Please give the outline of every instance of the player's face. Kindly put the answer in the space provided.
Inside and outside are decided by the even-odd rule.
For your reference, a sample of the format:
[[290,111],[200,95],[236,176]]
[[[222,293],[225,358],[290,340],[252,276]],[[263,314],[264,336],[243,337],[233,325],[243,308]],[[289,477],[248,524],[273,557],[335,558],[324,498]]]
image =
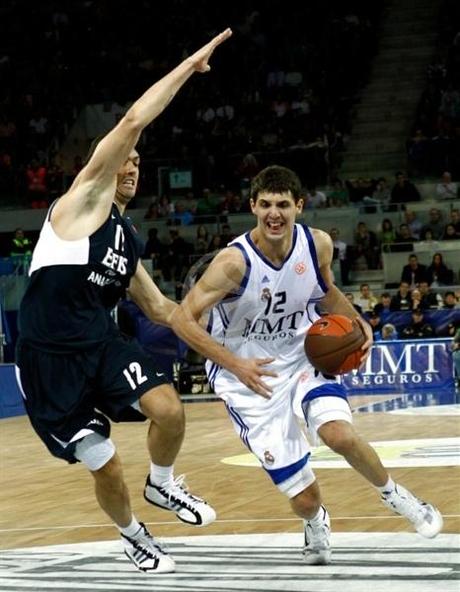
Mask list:
[[126,161],[120,168],[117,175],[117,196],[126,202],[130,201],[135,195],[139,177],[139,170],[140,158],[137,151],[133,150]]
[[303,201],[301,198],[296,204],[290,190],[289,192],[278,194],[263,192],[258,194],[256,201],[251,200],[251,205],[252,213],[257,217],[259,229],[266,238],[273,240],[286,237],[292,233],[297,214],[301,213],[303,205]]

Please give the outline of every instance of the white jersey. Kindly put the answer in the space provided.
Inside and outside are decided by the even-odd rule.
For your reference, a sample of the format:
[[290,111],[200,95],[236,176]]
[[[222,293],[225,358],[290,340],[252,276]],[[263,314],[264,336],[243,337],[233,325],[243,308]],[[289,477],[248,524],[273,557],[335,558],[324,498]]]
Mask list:
[[[261,253],[251,239],[249,232],[236,238],[228,245],[242,250],[246,261],[246,271],[238,294],[223,299],[211,312],[208,330],[217,341],[242,358],[259,358],[272,357],[276,360],[266,367],[279,375],[275,378],[264,376],[264,380],[276,392],[297,369],[305,363],[304,342],[306,332],[313,322],[319,318],[316,305],[328,291],[319,270],[318,260],[312,235],[308,227],[296,223],[294,229],[292,247],[281,267],[277,267]],[[209,382],[217,394],[225,397],[225,393],[251,391],[239,382],[235,375],[209,361],[205,364]]]

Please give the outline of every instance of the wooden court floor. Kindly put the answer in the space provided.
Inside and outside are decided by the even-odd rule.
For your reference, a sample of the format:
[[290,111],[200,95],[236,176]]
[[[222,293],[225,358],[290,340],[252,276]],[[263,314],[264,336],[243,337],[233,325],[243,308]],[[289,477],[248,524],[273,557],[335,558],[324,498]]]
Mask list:
[[[210,534],[237,534],[287,532],[302,532],[301,522],[292,513],[288,502],[271,483],[261,468],[222,464],[222,458],[245,454],[246,450],[233,430],[222,402],[186,403],[187,429],[185,441],[176,465],[176,475],[185,473],[190,490],[208,500],[217,510],[218,520],[204,529],[183,525],[170,514],[146,503],[143,498],[143,489],[148,463],[145,441],[147,424],[130,424],[114,425],[112,435],[122,459],[134,511],[139,519],[150,525],[150,530],[158,537]],[[117,539],[117,532],[95,501],[91,477],[82,465],[69,465],[50,456],[31,428],[25,416],[0,420],[0,547],[4,549],[31,546]],[[377,493],[353,469],[315,469],[331,519],[334,532],[411,532],[406,520],[392,514],[380,503]],[[360,434],[370,441],[460,437],[460,416],[408,415],[394,415],[386,413],[356,413],[353,418]],[[460,468],[450,466],[431,467],[401,467],[389,469],[393,478],[410,489],[420,497],[437,505],[445,517],[444,533],[460,533]],[[351,403],[362,405],[362,399]]]

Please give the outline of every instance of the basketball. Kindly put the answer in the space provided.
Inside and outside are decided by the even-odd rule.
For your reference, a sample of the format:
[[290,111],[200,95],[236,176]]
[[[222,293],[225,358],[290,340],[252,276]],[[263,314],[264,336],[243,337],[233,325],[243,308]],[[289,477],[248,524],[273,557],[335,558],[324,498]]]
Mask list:
[[361,348],[366,338],[358,322],[337,314],[332,314],[321,318],[314,322],[307,332],[304,344],[306,355],[312,365],[322,373],[333,375],[343,374],[359,367],[362,352]]

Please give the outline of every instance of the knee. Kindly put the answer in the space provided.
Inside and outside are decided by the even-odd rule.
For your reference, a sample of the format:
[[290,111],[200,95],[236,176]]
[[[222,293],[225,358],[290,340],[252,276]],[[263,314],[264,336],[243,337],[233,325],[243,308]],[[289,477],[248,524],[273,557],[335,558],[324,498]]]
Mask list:
[[92,473],[96,481],[107,481],[115,483],[123,480],[122,466],[121,463],[120,458],[116,452],[110,460],[109,460],[100,468],[96,470],[92,471]]
[[182,434],[185,430],[185,415],[183,405],[177,392],[169,385],[163,385],[151,391],[140,399],[140,404],[142,412],[155,424],[161,429],[167,431],[171,434]]
[[344,421],[332,421],[321,426],[318,432],[324,443],[335,452],[343,456],[345,456],[351,452],[355,446],[356,442],[356,435],[352,425]]

